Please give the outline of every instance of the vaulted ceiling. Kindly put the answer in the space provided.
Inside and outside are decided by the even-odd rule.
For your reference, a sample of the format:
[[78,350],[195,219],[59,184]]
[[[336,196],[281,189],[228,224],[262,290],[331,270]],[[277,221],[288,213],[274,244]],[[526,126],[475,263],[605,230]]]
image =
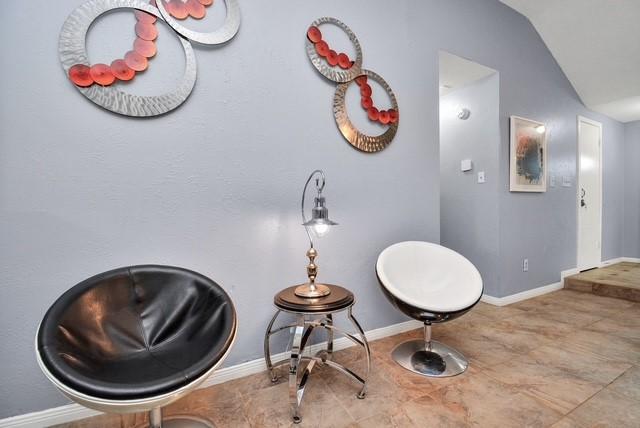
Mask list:
[[640,120],[640,0],[499,0],[525,16],[530,20],[587,107],[622,122]]

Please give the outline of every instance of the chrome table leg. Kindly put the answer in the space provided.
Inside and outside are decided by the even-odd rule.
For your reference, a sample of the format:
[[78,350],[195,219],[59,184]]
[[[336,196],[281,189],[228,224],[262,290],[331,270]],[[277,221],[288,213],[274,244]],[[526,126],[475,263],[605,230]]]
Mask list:
[[281,311],[277,310],[270,322],[267,328],[264,339],[264,350],[265,360],[272,382],[277,382],[277,375],[275,371],[271,360],[270,347],[270,337],[272,333],[272,329],[275,322]]
[[[327,328],[328,335],[327,348],[327,352],[330,356],[333,352],[333,342],[334,338],[333,329],[329,328],[328,330]],[[331,326],[333,326],[333,315],[331,314],[327,314],[327,324]]]
[[303,350],[302,343],[305,330],[305,322],[304,315],[296,315],[296,324],[291,351],[289,374],[289,399],[294,424],[300,423],[301,419],[299,415],[299,404],[301,400],[304,389],[299,394],[298,381],[298,371],[301,359],[301,354]]
[[367,369],[362,388],[360,392],[357,397],[360,399],[364,398],[366,394],[366,382],[369,376],[371,368],[371,354],[369,345],[363,329],[357,320],[354,316],[352,312],[351,306],[348,311],[348,316],[350,320],[358,332],[361,338],[364,349],[366,354],[367,364]]

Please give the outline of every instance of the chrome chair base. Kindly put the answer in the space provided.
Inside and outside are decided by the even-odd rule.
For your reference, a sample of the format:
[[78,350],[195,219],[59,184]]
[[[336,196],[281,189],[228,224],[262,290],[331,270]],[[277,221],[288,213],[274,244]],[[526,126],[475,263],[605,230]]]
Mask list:
[[215,428],[211,422],[205,419],[196,416],[179,414],[162,417],[162,408],[157,408],[149,411],[149,423],[138,426],[135,428]]
[[162,428],[215,428],[212,424],[200,418],[189,416],[181,416],[179,417],[169,417],[165,418],[162,422]]
[[468,362],[464,356],[458,351],[446,345],[436,341],[414,340],[399,344],[392,352],[392,358],[402,367],[410,371],[424,376],[433,377],[447,377],[459,375],[465,371],[468,366]]

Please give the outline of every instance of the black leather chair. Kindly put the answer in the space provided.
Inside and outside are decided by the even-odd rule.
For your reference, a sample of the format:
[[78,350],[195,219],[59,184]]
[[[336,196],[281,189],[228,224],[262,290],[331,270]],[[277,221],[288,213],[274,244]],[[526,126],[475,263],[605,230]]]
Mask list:
[[[155,428],[162,426],[162,407],[182,397],[200,385],[222,362],[230,351],[236,335],[237,321],[234,305],[228,294],[214,281],[195,272],[176,267],[151,265],[118,268],[92,277],[78,284],[66,292],[50,307],[39,326],[36,341],[38,364],[49,380],[71,399],[87,407],[105,412],[124,413],[150,411],[150,425]],[[188,421],[168,418],[164,426],[198,426],[194,418]]]

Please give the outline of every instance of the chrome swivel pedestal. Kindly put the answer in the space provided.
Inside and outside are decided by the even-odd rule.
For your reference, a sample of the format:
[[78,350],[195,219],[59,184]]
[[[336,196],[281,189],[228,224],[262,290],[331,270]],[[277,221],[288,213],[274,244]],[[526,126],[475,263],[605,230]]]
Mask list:
[[413,340],[402,343],[395,348],[392,353],[392,358],[404,368],[418,374],[431,377],[448,377],[458,375],[464,372],[468,366],[468,362],[464,356],[458,351],[446,345],[431,339],[431,322],[424,322],[424,340]]
[[[295,287],[291,287],[282,291],[276,295],[274,302],[277,310],[266,330],[264,340],[264,353],[266,363],[272,382],[276,382],[278,378],[275,369],[280,366],[288,366],[289,390],[289,399],[293,422],[297,424],[301,422],[301,416],[299,411],[307,383],[312,370],[317,365],[326,365],[344,374],[356,382],[360,387],[357,397],[361,399],[365,398],[366,390],[366,380],[369,374],[371,366],[371,353],[364,331],[352,313],[352,308],[355,302],[353,294],[344,288],[329,284],[331,294],[315,299],[305,299],[295,295]],[[334,334],[341,334],[357,345],[363,347],[366,357],[366,372],[363,378],[350,369],[332,360]],[[291,350],[290,357],[276,362],[271,362],[270,340],[271,336],[282,331],[291,332]],[[328,336],[327,347],[312,354],[305,355],[305,348],[314,329],[321,329],[326,331]],[[342,330],[335,326],[333,320],[333,315],[342,311],[347,311],[348,318],[357,332],[353,334]],[[278,327],[274,327],[277,318],[283,312],[296,316],[294,323]],[[307,365],[302,365],[303,360]]]
[[155,428],[214,428],[213,424],[206,420],[195,416],[185,415],[173,415],[163,418],[161,408],[157,408],[149,411],[149,425],[144,424],[144,427]]

